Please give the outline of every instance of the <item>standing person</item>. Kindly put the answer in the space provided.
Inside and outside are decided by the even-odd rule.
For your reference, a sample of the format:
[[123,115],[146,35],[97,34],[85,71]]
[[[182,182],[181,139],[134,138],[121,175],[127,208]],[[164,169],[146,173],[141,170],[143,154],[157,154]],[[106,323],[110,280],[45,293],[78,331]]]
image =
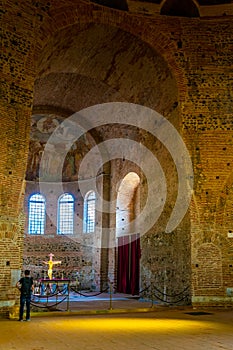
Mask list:
[[20,306],[19,317],[19,321],[23,321],[24,306],[26,302],[26,321],[30,321],[30,308],[31,294],[34,289],[33,279],[34,278],[30,277],[30,272],[29,270],[25,270],[24,275],[25,273],[25,277],[23,277],[17,282],[16,286],[20,291]]

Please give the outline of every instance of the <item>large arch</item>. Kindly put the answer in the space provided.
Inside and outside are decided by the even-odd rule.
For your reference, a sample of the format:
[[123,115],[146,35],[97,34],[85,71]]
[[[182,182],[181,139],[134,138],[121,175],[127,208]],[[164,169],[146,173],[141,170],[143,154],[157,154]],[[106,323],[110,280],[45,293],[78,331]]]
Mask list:
[[[124,22],[115,23],[98,18],[87,18],[81,23],[76,22],[50,31],[50,35],[43,43],[40,53],[37,57],[37,77],[35,83],[33,109],[37,110],[70,111],[75,112],[92,105],[108,102],[130,102],[149,107],[163,114],[179,131],[181,124],[181,119],[178,106],[179,94],[178,82],[176,80],[177,70],[172,67],[172,56],[168,54],[171,48],[166,46],[166,38],[153,37],[153,42],[148,43],[146,38],[135,30],[133,36],[130,29],[124,27]],[[177,188],[175,184],[176,176],[172,160],[164,146],[147,132],[128,126],[105,125],[94,129],[96,143],[115,137],[128,137],[142,143],[147,147],[158,157],[166,171],[166,177],[170,187],[168,196],[170,204],[168,204],[158,227],[152,229],[149,235],[160,234],[164,230],[165,216],[170,214],[172,204],[176,195]],[[109,270],[113,270],[108,266],[109,256],[114,254],[103,249],[99,268],[104,276],[100,284],[104,287],[108,277]],[[111,174],[111,183],[103,183],[106,199],[113,197],[111,190],[112,184],[118,182],[118,174],[111,168],[117,164],[112,163],[107,165],[107,173]],[[105,213],[101,221],[103,225],[110,225],[111,217]],[[187,237],[185,253],[190,257],[190,250]],[[141,199],[145,201],[145,190]],[[182,286],[177,287],[179,291],[185,282],[181,282]],[[128,172],[133,169],[128,164]],[[186,263],[181,263],[183,269]],[[45,22],[43,30],[46,30]],[[127,160],[122,161],[127,164]],[[145,271],[148,266],[144,266]],[[173,271],[173,276],[177,273]]]
[[[158,54],[162,55],[167,63],[170,71],[172,71],[179,87],[179,102],[185,101],[186,92],[186,84],[187,82],[182,70],[177,61],[177,56],[176,52],[179,45],[182,34],[182,29],[177,35],[178,40],[170,41],[171,32],[169,26],[174,27],[174,20],[179,28],[179,18],[168,19],[170,18],[157,17],[152,19],[146,18],[142,21],[138,21],[136,17],[131,16],[126,12],[118,12],[116,17],[110,8],[84,3],[75,4],[71,1],[67,1],[66,3],[58,6],[55,4],[50,16],[45,16],[42,23],[37,26],[36,31],[38,40],[35,40],[34,55],[35,62],[37,62],[38,70],[41,54],[45,46],[51,39],[51,37],[56,36],[58,32],[73,26],[77,26],[81,31],[91,24],[98,24],[110,27],[114,27],[119,29],[134,36],[156,50]],[[154,26],[163,27],[164,31],[154,31]],[[192,19],[194,25],[198,24],[197,20]]]

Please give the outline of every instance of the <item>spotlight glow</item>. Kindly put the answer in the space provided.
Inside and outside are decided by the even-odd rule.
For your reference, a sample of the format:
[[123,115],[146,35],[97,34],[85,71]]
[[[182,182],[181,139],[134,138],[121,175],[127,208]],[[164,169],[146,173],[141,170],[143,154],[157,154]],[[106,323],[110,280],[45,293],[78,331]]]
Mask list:
[[[132,332],[140,334],[141,333],[150,333],[167,334],[171,332],[174,333],[174,332],[182,334],[186,333],[197,334],[206,330],[218,330],[219,332],[220,327],[218,323],[208,321],[194,320],[189,320],[170,318],[166,319],[158,318],[154,319],[148,318],[149,319],[141,318],[111,318],[113,319],[105,318],[85,318],[75,319],[77,318],[72,318],[65,320],[60,320],[59,325],[62,329],[62,331],[73,332],[78,329],[80,333],[81,332],[90,332],[94,333],[105,332]],[[50,323],[51,329],[54,326],[52,322]],[[58,324],[58,320],[56,319],[56,324]]]

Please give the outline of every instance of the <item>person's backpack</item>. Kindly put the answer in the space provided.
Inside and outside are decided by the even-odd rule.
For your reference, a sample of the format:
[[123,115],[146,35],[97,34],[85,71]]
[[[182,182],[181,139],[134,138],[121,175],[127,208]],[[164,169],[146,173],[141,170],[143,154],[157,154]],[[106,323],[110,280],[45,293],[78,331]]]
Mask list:
[[32,281],[32,277],[23,277],[21,281],[21,293],[24,295],[28,295],[28,297],[31,293]]

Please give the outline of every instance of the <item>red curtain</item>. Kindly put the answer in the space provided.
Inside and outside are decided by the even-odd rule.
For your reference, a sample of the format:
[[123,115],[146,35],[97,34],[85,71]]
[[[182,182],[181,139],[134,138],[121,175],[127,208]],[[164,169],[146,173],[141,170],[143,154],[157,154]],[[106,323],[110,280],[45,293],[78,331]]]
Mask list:
[[128,273],[129,267],[129,238],[127,237],[122,237],[118,238],[118,279],[117,277],[118,283],[118,292],[123,293],[127,293],[129,282],[129,277]]
[[123,237],[119,237],[118,240],[118,254],[117,271],[117,290],[118,292],[122,292],[122,281],[121,277],[122,273],[121,274],[122,267],[123,245]]
[[133,235],[133,237],[131,239],[131,255],[130,274],[130,293],[133,295],[138,295],[139,293],[139,270],[140,264],[139,266],[141,252],[140,251],[140,239],[136,236],[138,235]]
[[117,285],[117,291],[121,293],[136,295],[138,295],[139,291],[139,285],[140,251],[140,238],[136,235],[131,236],[121,237],[118,238],[118,262]]

